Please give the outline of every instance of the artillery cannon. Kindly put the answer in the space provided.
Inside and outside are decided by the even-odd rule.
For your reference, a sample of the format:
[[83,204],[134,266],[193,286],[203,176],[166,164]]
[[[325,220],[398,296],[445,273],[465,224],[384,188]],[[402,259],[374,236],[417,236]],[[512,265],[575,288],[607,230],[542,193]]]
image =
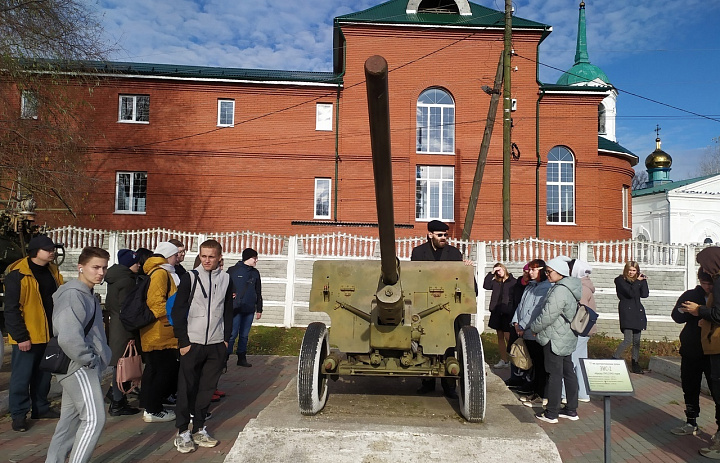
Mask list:
[[[383,57],[373,56],[366,61],[365,67],[381,258],[379,272],[377,261],[318,260],[314,264],[309,309],[313,312],[326,312],[332,321],[330,330],[321,322],[310,323],[304,336],[299,357],[297,387],[299,408],[303,415],[315,415],[325,406],[328,395],[328,378],[337,379],[340,375],[436,378],[443,377],[457,380],[461,414],[470,422],[484,421],[485,412],[485,376],[483,348],[477,328],[470,326],[463,326],[455,338],[454,323],[457,315],[476,313],[474,269],[461,262],[402,262],[402,269],[396,253],[394,225],[387,63]],[[446,355],[446,349],[455,347],[455,355]]]

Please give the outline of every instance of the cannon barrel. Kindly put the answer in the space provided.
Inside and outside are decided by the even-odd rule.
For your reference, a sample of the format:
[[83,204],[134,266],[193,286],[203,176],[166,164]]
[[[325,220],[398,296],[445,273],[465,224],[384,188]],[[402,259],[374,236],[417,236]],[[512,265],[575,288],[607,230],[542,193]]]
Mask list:
[[376,55],[366,59],[365,68],[370,134],[374,176],[376,202],[378,221],[380,247],[382,280],[387,285],[395,285],[399,279],[395,243],[392,179],[390,124],[388,80],[388,66],[386,61],[382,56]]

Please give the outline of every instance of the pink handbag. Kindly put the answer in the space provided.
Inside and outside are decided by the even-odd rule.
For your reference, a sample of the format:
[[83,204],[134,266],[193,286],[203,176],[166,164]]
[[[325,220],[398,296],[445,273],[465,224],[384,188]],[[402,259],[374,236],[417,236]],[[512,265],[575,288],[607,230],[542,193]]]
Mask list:
[[[138,353],[134,343],[128,344],[122,357],[118,359],[116,369],[116,381],[119,390],[125,394],[126,394],[140,386],[142,375],[142,362],[141,357]],[[131,387],[127,390],[124,389],[124,383],[131,382]]]

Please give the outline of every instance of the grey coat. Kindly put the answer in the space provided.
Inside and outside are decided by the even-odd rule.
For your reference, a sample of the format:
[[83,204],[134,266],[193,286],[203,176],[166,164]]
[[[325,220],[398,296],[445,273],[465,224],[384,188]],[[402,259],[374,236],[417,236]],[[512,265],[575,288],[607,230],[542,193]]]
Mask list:
[[552,286],[545,299],[543,307],[540,313],[530,325],[531,330],[536,333],[538,342],[543,346],[550,342],[553,353],[559,356],[571,355],[577,347],[577,337],[570,327],[570,322],[577,312],[577,305],[582,295],[582,282],[576,277],[564,277]]

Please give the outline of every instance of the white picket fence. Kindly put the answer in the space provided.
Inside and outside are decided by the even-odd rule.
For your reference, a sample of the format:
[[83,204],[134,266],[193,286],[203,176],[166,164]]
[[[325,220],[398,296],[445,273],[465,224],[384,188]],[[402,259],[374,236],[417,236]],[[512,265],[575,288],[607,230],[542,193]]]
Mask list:
[[[290,240],[296,240],[299,254],[315,257],[332,258],[368,259],[379,258],[379,240],[375,237],[359,236],[341,233],[287,237],[244,231],[221,233],[196,233],[157,228],[144,230],[110,231],[67,226],[51,230],[49,234],[53,241],[64,244],[68,251],[78,251],[87,246],[97,246],[113,251],[125,248],[136,249],[142,247],[153,250],[159,242],[175,238],[184,243],[189,251],[196,252],[200,243],[209,238],[217,239],[223,247],[225,254],[240,254],[247,246],[257,250],[259,254],[269,256],[287,255],[287,247]],[[560,254],[597,263],[621,264],[631,259],[646,265],[684,266],[704,245],[674,245],[636,240],[597,242],[575,242],[546,240],[527,238],[513,241],[493,241],[487,242],[450,239],[450,243],[460,249],[466,259],[496,261],[510,263],[523,263],[537,258],[547,260]],[[424,237],[398,238],[396,242],[397,257],[402,260],[409,259],[412,249],[426,241]]]
[[[210,238],[217,239],[222,245],[229,265],[238,260],[243,249],[249,247],[256,249],[260,255],[265,309],[261,324],[287,327],[304,326],[325,316],[309,310],[309,295],[312,282],[312,264],[319,259],[380,259],[379,238],[341,233],[281,236],[245,231],[222,233],[195,233],[164,229],[121,231],[98,230],[72,227],[60,227],[49,232],[54,242],[65,244],[67,253],[65,270],[71,278],[75,271],[73,264],[84,246],[97,246],[109,250],[113,264],[119,249],[144,247],[153,250],[159,242],[174,238],[185,244],[192,258],[203,241]],[[650,298],[645,303],[650,313],[656,314],[650,320],[654,339],[674,338],[678,327],[669,317],[669,309],[681,292],[696,285],[696,253],[705,245],[672,245],[633,240],[601,242],[569,242],[529,238],[513,241],[467,241],[450,239],[450,243],[460,249],[465,259],[473,261],[476,266],[476,278],[481,282],[486,271],[496,262],[503,262],[516,271],[525,263],[536,258],[548,260],[560,254],[592,262],[594,279],[597,287],[596,298],[602,309],[603,331],[618,334],[613,281],[627,260],[637,260],[644,270],[652,272],[653,287]],[[401,260],[409,260],[413,248],[425,242],[426,237],[396,238],[397,257]],[[478,293],[476,323],[481,324],[486,317],[486,291]]]

